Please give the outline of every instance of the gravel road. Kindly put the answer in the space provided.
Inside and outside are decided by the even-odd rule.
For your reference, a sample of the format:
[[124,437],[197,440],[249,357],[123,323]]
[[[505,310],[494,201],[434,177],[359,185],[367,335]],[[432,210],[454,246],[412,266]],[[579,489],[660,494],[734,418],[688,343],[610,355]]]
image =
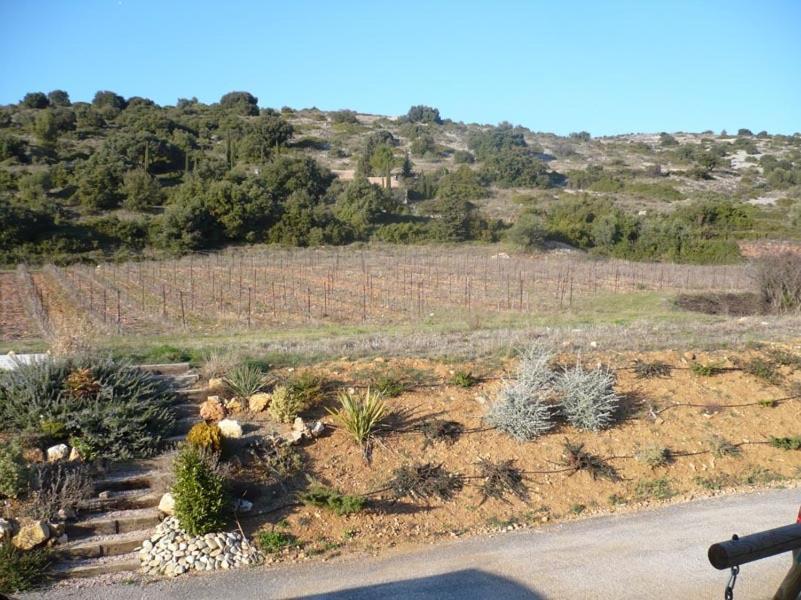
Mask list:
[[[117,584],[85,589],[58,589],[23,597],[34,599],[102,598],[106,600],[177,599],[181,600],[310,598],[339,600],[392,599],[466,600],[483,598],[522,599],[687,599],[722,598],[728,574],[711,568],[705,555],[709,544],[729,538],[733,532],[743,534],[792,523],[801,500],[801,489],[786,489],[728,496],[674,505],[643,512],[593,518],[565,524],[443,543],[405,552],[390,552],[376,558],[361,557],[191,576],[148,584]],[[769,599],[785,573],[790,560],[789,554],[743,566],[735,591],[736,600]]]

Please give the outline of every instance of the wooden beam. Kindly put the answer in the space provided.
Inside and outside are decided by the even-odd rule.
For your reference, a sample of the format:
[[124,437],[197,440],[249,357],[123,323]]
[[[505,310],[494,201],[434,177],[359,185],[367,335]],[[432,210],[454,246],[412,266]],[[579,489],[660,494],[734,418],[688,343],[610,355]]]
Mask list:
[[735,540],[731,540],[714,544],[708,549],[708,557],[711,564],[716,568],[721,570],[779,554],[801,548],[801,524],[790,525],[748,535]]

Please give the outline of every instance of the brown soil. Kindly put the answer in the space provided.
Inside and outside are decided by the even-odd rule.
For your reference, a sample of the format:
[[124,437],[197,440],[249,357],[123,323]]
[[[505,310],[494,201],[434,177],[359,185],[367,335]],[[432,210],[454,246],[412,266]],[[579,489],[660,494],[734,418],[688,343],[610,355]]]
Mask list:
[[698,295],[682,294],[676,298],[676,305],[685,310],[714,315],[739,316],[747,316],[767,313],[759,295],[754,293],[715,293],[713,294],[702,294]]
[[[469,390],[446,384],[456,366],[421,360],[391,360],[382,364],[343,360],[319,365],[315,370],[340,386],[353,385],[356,374],[375,367],[413,369],[440,383],[427,385],[388,400],[402,429],[413,429],[414,424],[434,417],[460,422],[466,431],[454,444],[438,443],[426,446],[419,431],[387,432],[374,442],[371,463],[366,462],[360,449],[340,430],[329,427],[329,433],[301,448],[309,475],[348,494],[369,494],[370,501],[366,510],[352,516],[337,516],[321,508],[302,506],[278,508],[292,500],[291,490],[305,486],[305,477],[298,477],[284,489],[274,485],[256,501],[256,511],[270,511],[244,522],[247,529],[272,528],[278,523],[299,540],[299,547],[284,552],[284,559],[351,551],[373,552],[378,549],[512,527],[530,526],[597,513],[638,509],[658,502],[686,500],[736,488],[771,485],[800,478],[801,452],[776,449],[766,442],[770,436],[792,436],[801,432],[801,365],[780,367],[782,383],[775,386],[735,368],[754,356],[770,356],[769,351],[751,350],[737,353],[717,352],[694,357],[675,352],[583,356],[585,364],[605,363],[617,368],[617,389],[624,399],[621,423],[603,432],[586,432],[564,425],[535,441],[521,444],[494,430],[487,429],[482,419],[500,384],[500,378],[515,368],[512,361],[502,369],[483,371],[482,365],[457,365],[484,376],[486,380]],[[385,487],[395,468],[416,463],[431,463],[467,477],[464,489],[451,500],[394,500],[388,493],[370,494]],[[497,461],[511,459],[526,475],[528,499],[482,500],[476,464],[481,457]],[[618,477],[614,480],[565,469],[564,442],[578,442],[613,468]],[[666,362],[674,368],[669,377],[639,380],[631,368],[634,359]],[[668,448],[674,457],[668,465],[652,468],[635,457],[639,450],[654,446]],[[251,416],[243,412],[236,417],[262,431],[282,428],[271,422],[266,413]],[[695,360],[724,367],[718,376],[695,376],[688,366]],[[736,445],[735,454],[716,455],[711,449],[720,438]],[[260,486],[256,472],[246,469],[239,473],[251,491]],[[801,346],[788,347],[801,363]],[[316,419],[325,413],[322,409],[303,416]],[[576,358],[563,355],[563,364]]]
[[19,292],[20,285],[17,280],[16,273],[0,273],[0,339],[11,340],[20,340],[38,338],[39,332],[35,324],[30,320]]

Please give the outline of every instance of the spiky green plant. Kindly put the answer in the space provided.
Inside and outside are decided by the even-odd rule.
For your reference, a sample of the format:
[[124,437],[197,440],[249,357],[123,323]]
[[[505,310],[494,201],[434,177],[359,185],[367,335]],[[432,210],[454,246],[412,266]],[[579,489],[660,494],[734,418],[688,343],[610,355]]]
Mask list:
[[263,372],[258,366],[248,363],[244,363],[235,368],[224,378],[224,382],[228,387],[237,397],[246,399],[264,389],[266,383],[266,378]]
[[389,408],[379,392],[373,392],[368,388],[362,395],[348,392],[341,392],[338,396],[340,406],[338,410],[329,409],[329,413],[333,416],[338,425],[342,427],[362,448],[367,445],[376,428],[389,414]]

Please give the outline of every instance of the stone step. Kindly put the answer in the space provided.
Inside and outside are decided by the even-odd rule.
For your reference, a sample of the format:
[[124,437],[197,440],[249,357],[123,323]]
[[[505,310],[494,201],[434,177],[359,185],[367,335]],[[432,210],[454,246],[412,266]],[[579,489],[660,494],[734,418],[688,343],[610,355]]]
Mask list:
[[193,416],[188,416],[178,420],[176,422],[173,430],[175,434],[184,434],[188,432],[191,427],[200,421],[200,417],[196,414]]
[[182,389],[177,391],[178,395],[183,398],[192,401],[201,402],[205,400],[209,395],[213,395],[207,387],[193,387],[195,388]]
[[182,402],[184,403],[177,404],[173,407],[177,418],[195,417],[195,418],[199,419],[199,405],[196,403],[186,402]]
[[165,447],[170,448],[174,448],[186,440],[186,433],[182,434],[178,434],[168,438],[165,438],[164,443]]
[[179,363],[144,364],[139,366],[140,369],[152,372],[161,375],[181,375],[190,371],[190,363],[186,362]]
[[190,386],[194,385],[199,379],[199,375],[196,373],[188,373],[180,375],[157,375],[156,377],[166,382],[178,390],[186,389],[190,389]]
[[114,573],[138,571],[140,564],[137,553],[133,552],[114,556],[66,561],[54,564],[51,572],[54,577],[58,579],[81,578],[92,577]]
[[133,552],[141,546],[142,542],[152,536],[152,531],[148,529],[132,531],[127,533],[108,535],[100,535],[76,540],[53,548],[53,556],[60,560],[82,559],[121,555]]
[[146,470],[133,470],[114,473],[96,481],[94,485],[96,494],[105,491],[117,491],[147,488],[151,486],[153,478],[153,472]]
[[108,497],[104,498],[94,498],[82,501],[78,506],[79,511],[90,512],[98,512],[118,510],[124,510],[148,508],[157,506],[161,496],[148,488],[136,488],[138,489],[122,490],[109,493]]
[[66,532],[69,539],[75,541],[81,538],[103,535],[110,535],[122,533],[127,533],[144,529],[150,531],[161,521],[161,512],[156,508],[145,508],[122,511],[117,511],[95,514],[66,525]]

